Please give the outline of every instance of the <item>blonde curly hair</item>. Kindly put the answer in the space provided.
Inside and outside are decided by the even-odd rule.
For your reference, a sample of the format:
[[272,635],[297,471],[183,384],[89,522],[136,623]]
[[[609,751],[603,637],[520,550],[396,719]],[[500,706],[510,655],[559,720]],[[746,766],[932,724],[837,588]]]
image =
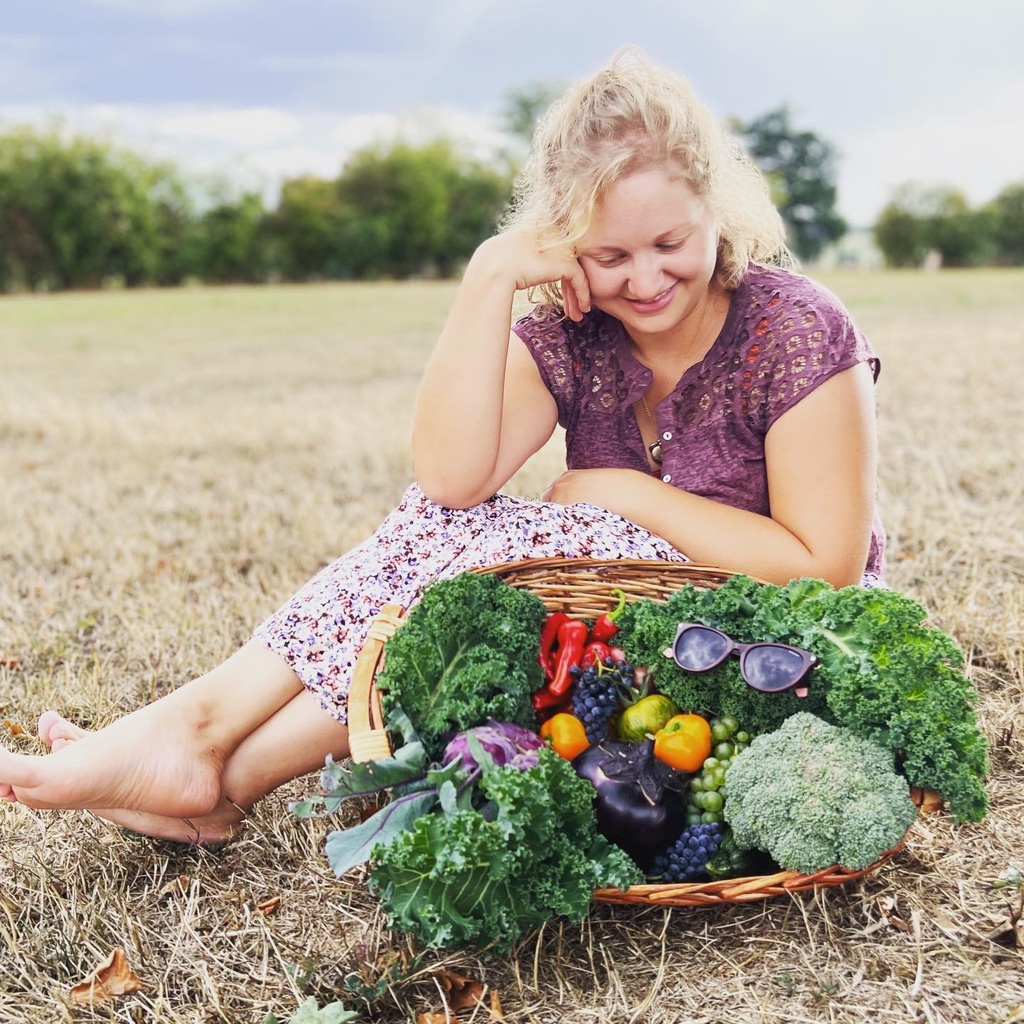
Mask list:
[[[752,261],[773,264],[791,264],[783,223],[770,198],[765,178],[735,139],[728,135],[694,96],[688,83],[682,77],[651,65],[635,47],[628,47],[616,54],[609,66],[570,88],[543,116],[535,132],[531,154],[518,180],[511,209],[502,230],[526,228],[536,233],[542,249],[573,248],[587,231],[597,205],[610,187],[632,173],[666,165],[673,169],[707,205],[719,229],[716,279],[725,289],[735,289]],[[561,307],[560,286],[556,282],[537,289],[546,301]]]

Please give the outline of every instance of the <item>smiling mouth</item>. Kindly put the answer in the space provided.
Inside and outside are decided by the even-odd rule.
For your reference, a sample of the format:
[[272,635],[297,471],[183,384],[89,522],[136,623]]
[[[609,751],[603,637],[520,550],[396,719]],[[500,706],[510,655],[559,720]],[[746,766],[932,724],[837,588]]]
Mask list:
[[652,299],[643,301],[630,299],[626,300],[635,311],[642,313],[651,313],[658,312],[665,308],[671,301],[676,286],[672,285],[667,289],[657,295]]

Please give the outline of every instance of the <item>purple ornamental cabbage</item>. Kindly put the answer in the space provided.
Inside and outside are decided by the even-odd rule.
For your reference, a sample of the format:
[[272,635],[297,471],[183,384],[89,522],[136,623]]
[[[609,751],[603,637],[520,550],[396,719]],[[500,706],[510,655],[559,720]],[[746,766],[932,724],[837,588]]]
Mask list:
[[466,772],[474,772],[479,766],[470,749],[468,736],[472,734],[486,752],[493,758],[495,765],[500,767],[508,765],[522,771],[537,766],[537,751],[547,745],[537,734],[526,728],[516,724],[489,719],[486,724],[469,729],[456,735],[448,744],[442,756],[442,764],[447,765],[459,758]]

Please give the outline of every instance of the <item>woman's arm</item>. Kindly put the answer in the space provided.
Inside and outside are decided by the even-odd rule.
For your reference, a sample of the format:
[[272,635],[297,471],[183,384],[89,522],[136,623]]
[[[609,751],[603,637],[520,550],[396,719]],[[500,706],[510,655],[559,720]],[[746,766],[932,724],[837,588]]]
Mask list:
[[574,258],[538,253],[527,233],[515,232],[490,238],[477,249],[465,272],[445,326],[428,363],[420,389],[413,428],[413,455],[416,479],[429,499],[450,507],[468,507],[493,495],[551,435],[557,420],[557,409],[526,346],[510,332],[512,302],[517,290],[562,279],[567,315],[578,321],[590,303],[585,275]]
[[631,470],[609,469],[570,471],[554,483],[546,498],[567,504],[584,500],[605,507],[659,535],[696,561],[780,583],[803,576],[820,577],[840,586],[859,582],[867,559],[875,494],[876,444],[872,374],[867,364],[859,364],[828,379],[779,418],[767,433],[765,449],[771,509],[771,518],[735,508],[681,490],[652,476]]

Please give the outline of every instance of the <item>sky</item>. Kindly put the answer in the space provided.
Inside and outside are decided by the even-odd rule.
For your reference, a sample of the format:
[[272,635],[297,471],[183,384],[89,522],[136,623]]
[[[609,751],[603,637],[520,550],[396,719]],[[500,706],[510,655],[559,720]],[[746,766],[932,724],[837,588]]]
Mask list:
[[535,83],[563,83],[596,71],[623,45],[637,44],[650,59],[689,78],[697,95],[718,118],[749,119],[786,104],[794,127],[815,131],[838,150],[839,210],[853,226],[868,226],[902,182],[953,185],[978,205],[1024,175],[1024,4],[1019,0],[683,0],[32,0],[6,0],[0,24],[0,131],[25,123],[106,138],[148,156],[172,159],[191,174],[213,176],[272,194],[283,179],[307,173],[334,178],[353,150],[399,137],[416,143],[444,133],[482,157],[507,144],[501,116],[510,93]]

